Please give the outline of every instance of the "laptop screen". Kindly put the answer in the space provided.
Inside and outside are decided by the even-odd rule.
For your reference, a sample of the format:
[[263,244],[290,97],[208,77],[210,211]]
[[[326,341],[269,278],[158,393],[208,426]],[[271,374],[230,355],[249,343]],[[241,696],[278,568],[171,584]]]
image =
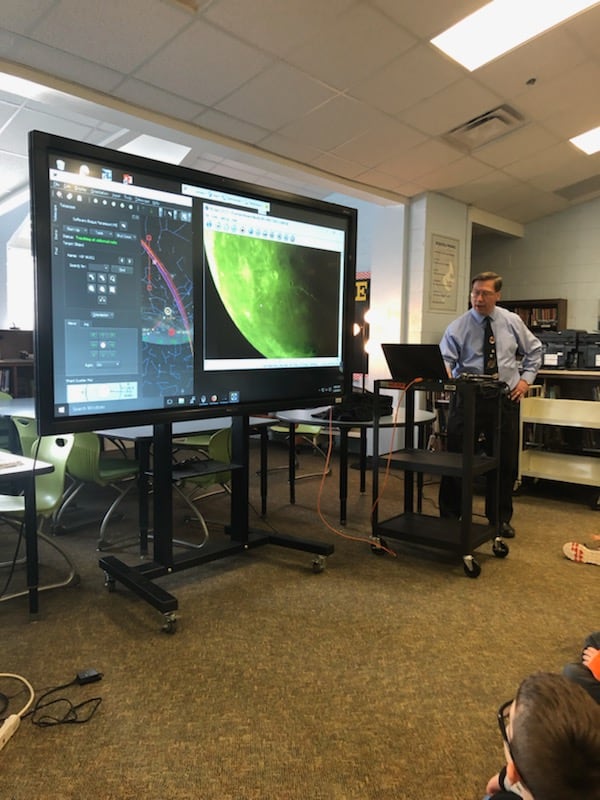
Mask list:
[[411,344],[383,343],[382,347],[392,378],[396,382],[406,384],[418,378],[423,380],[448,381],[448,374],[438,344]]

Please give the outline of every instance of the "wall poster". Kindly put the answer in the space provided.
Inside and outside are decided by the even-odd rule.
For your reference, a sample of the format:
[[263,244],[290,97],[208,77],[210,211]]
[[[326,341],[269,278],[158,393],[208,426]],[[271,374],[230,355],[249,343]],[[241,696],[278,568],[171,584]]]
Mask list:
[[438,311],[457,312],[458,257],[459,240],[436,234],[432,234],[430,283],[429,290],[429,311]]

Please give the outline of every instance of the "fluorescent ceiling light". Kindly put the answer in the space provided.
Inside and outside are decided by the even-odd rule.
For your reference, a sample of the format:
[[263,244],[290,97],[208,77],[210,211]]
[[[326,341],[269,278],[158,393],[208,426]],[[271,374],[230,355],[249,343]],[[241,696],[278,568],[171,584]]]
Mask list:
[[493,0],[430,41],[432,44],[471,71],[492,60],[583,11],[598,4],[598,0]]
[[143,134],[135,138],[128,143],[118,148],[120,151],[135,155],[146,157],[172,164],[180,164],[191,150],[191,147],[178,144],[169,141]]
[[582,151],[589,155],[593,154],[600,151],[600,126],[570,139],[569,141]]
[[51,98],[57,94],[47,87],[11,74],[2,72],[0,75],[0,91],[10,93],[20,98],[18,99],[26,98],[34,100],[39,100]]

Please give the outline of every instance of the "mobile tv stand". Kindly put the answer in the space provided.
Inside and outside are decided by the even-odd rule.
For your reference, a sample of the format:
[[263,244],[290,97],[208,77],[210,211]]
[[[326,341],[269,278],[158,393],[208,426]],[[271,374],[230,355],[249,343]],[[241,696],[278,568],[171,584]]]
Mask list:
[[[231,520],[225,531],[230,537],[229,542],[207,542],[200,550],[174,553],[172,481],[172,426],[168,423],[154,426],[154,464],[152,472],[153,484],[154,530],[153,560],[132,566],[111,555],[100,558],[99,565],[104,572],[106,585],[110,592],[118,581],[160,612],[164,618],[163,631],[175,633],[178,604],[176,597],[154,583],[155,579],[209,562],[237,554],[255,547],[271,544],[314,554],[313,571],[319,572],[324,569],[325,559],[335,551],[333,545],[293,537],[266,531],[251,531],[248,524],[249,420],[246,415],[232,418],[232,464],[213,462],[213,466],[208,468],[215,472],[231,471]],[[207,474],[207,468],[203,467],[202,474]]]
[[[478,392],[489,391],[497,401],[495,413],[494,457],[476,454],[471,446],[465,447],[463,453],[435,452],[414,447],[415,392],[419,390],[441,392],[440,384],[426,381],[415,383],[406,392],[405,448],[392,455],[391,462],[396,469],[404,470],[404,512],[385,520],[379,520],[379,511],[383,498],[379,498],[379,471],[386,458],[373,459],[373,509],[371,519],[374,552],[382,554],[387,537],[411,544],[449,551],[462,558],[466,577],[477,578],[482,570],[472,551],[488,540],[492,540],[492,551],[497,558],[504,558],[510,550],[498,534],[498,525],[479,524],[472,521],[474,477],[493,472],[496,482],[499,477],[499,433],[501,421],[501,384],[490,381],[447,380],[443,387],[444,391],[455,394],[464,404],[465,420],[464,443],[473,443],[475,436],[475,403]],[[420,513],[421,500],[420,493],[415,512],[415,475],[420,477],[424,474],[453,476],[461,479],[461,520],[436,517]],[[403,387],[393,381],[381,380],[375,382],[375,395],[379,395],[380,389],[399,389]],[[379,418],[374,416],[374,452],[378,452],[379,430]],[[420,492],[420,480],[416,489]]]

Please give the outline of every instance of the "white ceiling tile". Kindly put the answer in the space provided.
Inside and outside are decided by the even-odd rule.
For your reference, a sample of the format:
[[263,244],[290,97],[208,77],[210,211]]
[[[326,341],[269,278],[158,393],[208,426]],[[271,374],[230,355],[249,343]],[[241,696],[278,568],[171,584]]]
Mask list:
[[190,162],[189,167],[195,170],[203,172],[217,172],[218,168],[218,161],[208,155],[206,156],[200,156],[194,159]]
[[382,114],[368,130],[334,149],[333,154],[342,158],[361,163],[369,167],[375,167],[382,162],[393,157],[400,150],[409,149],[427,140],[425,135],[405,125]]
[[357,180],[367,186],[378,187],[386,190],[390,192],[394,192],[407,197],[411,197],[424,191],[423,187],[403,180],[395,176],[373,169],[369,169],[357,176]]
[[28,185],[29,173],[28,159],[26,155],[21,156],[5,152],[2,156],[2,179],[0,182],[0,197],[5,197],[9,195],[14,191]]
[[343,89],[370,75],[413,45],[416,40],[376,10],[360,2],[346,13],[319,28],[310,42],[289,52],[285,59],[336,88]]
[[454,0],[450,3],[437,0],[392,0],[371,0],[372,4],[419,37],[430,39],[444,30],[475,11],[487,2],[487,0]]
[[586,58],[584,50],[578,46],[573,37],[566,35],[563,28],[558,27],[519,47],[505,55],[483,66],[472,73],[473,77],[492,90],[508,99],[514,99],[527,89],[526,81],[533,77],[541,84],[574,68]]
[[238,90],[233,92],[217,105],[217,109],[229,115],[269,130],[276,130],[309,112],[335,95],[334,91],[296,68],[282,62],[278,62],[248,81]]
[[522,180],[528,180],[537,176],[546,174],[560,168],[574,166],[579,159],[575,148],[563,142],[535,153],[529,154],[526,158],[520,159],[504,167],[505,172]]
[[61,0],[40,21],[32,30],[33,34],[43,40],[46,44],[68,53],[99,63],[109,64],[118,71],[129,73],[150,56],[179,31],[189,24],[190,16],[173,5],[145,0],[102,0],[102,2],[86,3],[79,0]]
[[110,147],[114,149],[118,148],[120,141],[126,140],[132,136],[131,131],[125,128],[114,129],[111,131],[106,130],[105,127],[100,124],[91,131],[86,140],[90,143],[105,147]]
[[329,153],[326,153],[321,155],[312,162],[312,166],[330,173],[340,175],[346,178],[354,178],[358,175],[364,172],[364,165],[343,159]]
[[315,31],[319,31],[336,19],[338,15],[354,4],[355,0],[287,0],[263,0],[259,3],[250,3],[246,0],[219,0],[210,4],[203,14],[206,19],[243,40],[281,57],[285,57],[291,49],[304,44],[315,36]]
[[538,125],[528,124],[503,136],[490,144],[479,147],[474,153],[478,159],[493,166],[501,168],[523,158],[536,153],[558,143],[558,139]]
[[568,208],[570,204],[565,199],[550,193],[539,193],[534,196],[531,195],[517,202],[511,202],[501,208],[498,213],[506,218],[513,219],[519,219],[524,225],[542,216],[553,214]]
[[424,45],[418,45],[364,80],[350,84],[350,93],[365,102],[369,102],[387,113],[396,114],[437,93],[457,80],[464,74],[464,70],[449,63],[432,48]]
[[217,103],[240,85],[259,73],[272,61],[267,55],[202,22],[196,22],[174,39],[137,71],[135,77],[192,101],[207,105]]
[[204,112],[194,119],[195,123],[209,131],[212,131],[237,140],[241,142],[246,142],[256,144],[267,135],[267,130],[227,115],[219,111],[213,109],[209,109]]
[[420,185],[412,183],[402,181],[398,183],[396,191],[401,194],[407,197],[412,198],[417,197],[425,193],[426,189]]
[[32,130],[38,130],[74,139],[85,141],[94,126],[79,125],[68,119],[64,119],[49,113],[34,112],[26,108],[19,111],[2,133],[2,139],[3,147],[12,152],[22,155],[27,155],[28,133]]
[[432,96],[403,111],[399,116],[405,122],[431,135],[436,136],[447,132],[496,107],[501,104],[501,98],[497,95],[470,78],[465,77]]
[[587,54],[593,57],[598,57],[598,43],[600,40],[600,15],[597,6],[576,16],[564,24],[564,30],[568,35],[573,36],[579,47],[583,48]]
[[9,52],[2,55],[18,63],[24,64],[40,71],[42,75],[48,75],[74,82],[89,88],[108,93],[122,80],[122,75],[108,67],[98,65],[86,60],[50,47],[25,37],[17,37]]
[[360,102],[344,96],[339,95],[291,124],[282,128],[279,132],[288,138],[299,140],[322,151],[330,150],[363,133],[371,127],[372,123],[379,115]]
[[464,157],[429,173],[424,174],[419,177],[419,182],[425,187],[430,190],[446,190],[450,187],[458,186],[492,173],[493,168],[470,157]]
[[274,134],[268,135],[257,144],[266,151],[274,153],[302,164],[310,164],[320,155],[322,151],[315,147],[308,145],[304,141],[300,141],[287,137],[280,132]]
[[452,188],[451,192],[452,196],[465,202],[470,204],[477,205],[485,203],[502,192],[506,192],[508,188],[517,186],[521,183],[514,178],[500,171],[496,170],[488,174],[482,176],[460,186]]
[[550,171],[542,175],[534,176],[529,180],[531,184],[542,190],[553,191],[560,189],[586,179],[600,173],[600,156],[584,156],[582,153],[582,157],[574,163],[569,163],[562,166],[555,167]]
[[116,97],[144,108],[151,108],[155,112],[165,114],[182,120],[191,121],[206,109],[200,104],[190,101],[139,80],[128,78],[117,87],[113,93]]
[[521,111],[527,118],[542,121],[560,114],[567,118],[581,108],[593,108],[597,109],[598,103],[600,80],[600,63],[592,61],[588,59],[575,67],[551,78],[544,80],[537,80],[534,86],[524,88],[515,101]]
[[493,198],[489,198],[487,203],[494,208],[495,212],[503,216],[509,208],[519,206],[523,207],[532,206],[541,198],[548,198],[551,194],[523,182],[515,182],[513,185],[509,185],[495,193]]
[[434,170],[452,163],[460,159],[463,154],[443,143],[433,140],[429,140],[409,150],[396,157],[383,162],[378,167],[379,172],[386,172],[394,176],[401,178],[405,181],[412,181]]
[[1,9],[1,23],[3,28],[19,33],[26,33],[55,6],[60,0],[37,0],[34,2],[23,2],[23,0],[2,0]]
[[560,139],[566,141],[597,126],[600,120],[600,116],[595,103],[590,105],[586,104],[582,107],[572,108],[568,116],[561,112],[554,113],[550,116],[544,119],[543,125],[547,130],[555,135]]
[[[431,189],[522,222],[553,211],[565,201],[552,191],[600,173],[600,157],[585,157],[567,143],[568,137],[598,124],[598,87],[600,83],[600,6],[470,74],[434,49],[426,40],[483,4],[486,0],[310,0],[203,0],[197,13],[188,13],[174,0],[106,0],[102,3],[74,0],[0,0],[0,55],[8,73],[49,84],[35,100],[4,94],[9,106],[30,113],[32,121],[19,130],[8,124],[7,136],[0,135],[0,192],[14,180],[26,182],[24,147],[26,128],[36,127],[115,148],[139,133],[165,138],[193,147],[185,162],[213,171],[221,170],[316,196],[346,187],[355,196],[414,196]],[[524,114],[528,124],[468,157],[435,137],[505,102]],[[74,98],[49,88],[62,82],[73,87]],[[6,169],[2,157],[18,147]],[[122,74],[138,63],[136,75]],[[534,86],[525,85],[529,77],[537,78]]]
[[18,112],[20,105],[13,101],[13,98],[8,97],[7,99],[2,99],[0,102],[0,128],[3,128],[6,123]]

